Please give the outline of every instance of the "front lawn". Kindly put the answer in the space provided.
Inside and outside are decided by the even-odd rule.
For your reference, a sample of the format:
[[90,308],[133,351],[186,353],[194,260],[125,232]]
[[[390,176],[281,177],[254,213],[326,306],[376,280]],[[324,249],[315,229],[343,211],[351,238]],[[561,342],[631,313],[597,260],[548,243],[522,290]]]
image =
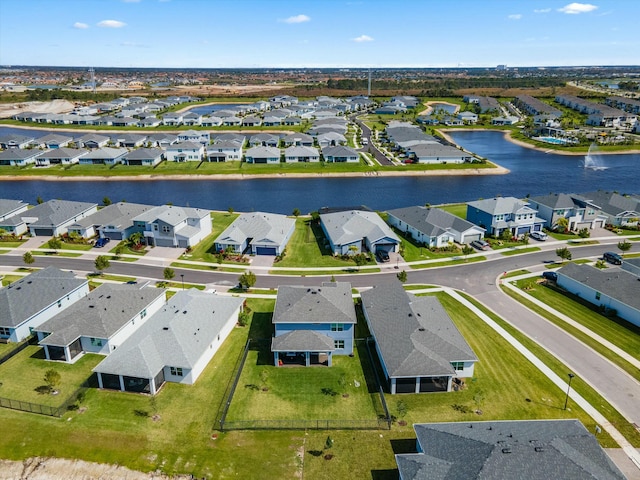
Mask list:
[[215,248],[215,240],[240,214],[225,212],[214,212],[211,214],[212,220],[212,233],[192,248],[190,252],[181,256],[180,260],[200,261],[218,263]]

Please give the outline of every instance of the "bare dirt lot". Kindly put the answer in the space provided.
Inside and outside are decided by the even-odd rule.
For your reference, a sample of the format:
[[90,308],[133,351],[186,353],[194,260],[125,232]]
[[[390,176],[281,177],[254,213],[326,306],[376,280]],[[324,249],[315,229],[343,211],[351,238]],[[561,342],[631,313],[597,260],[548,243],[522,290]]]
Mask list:
[[0,104],[0,119],[5,118],[9,118],[18,113],[26,112],[45,113],[67,113],[73,110],[74,106],[72,102],[65,100],[59,99],[48,102],[30,102],[10,103]]

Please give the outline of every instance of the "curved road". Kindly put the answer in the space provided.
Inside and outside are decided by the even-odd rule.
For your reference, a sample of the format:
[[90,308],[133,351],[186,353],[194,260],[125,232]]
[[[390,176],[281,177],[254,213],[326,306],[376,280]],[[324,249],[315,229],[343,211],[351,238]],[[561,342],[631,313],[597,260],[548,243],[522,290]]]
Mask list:
[[[535,244],[546,250],[519,256],[490,255],[486,261],[446,267],[417,270],[407,270],[409,283],[439,285],[455,288],[471,295],[519,329],[553,354],[577,375],[596,389],[630,422],[640,425],[640,383],[616,366],[564,331],[530,311],[496,287],[496,280],[502,272],[525,268],[533,272],[544,270],[544,264],[556,261],[555,245]],[[174,268],[178,279],[183,273],[185,282],[207,284],[236,285],[239,273],[232,273]],[[163,280],[163,266],[142,264],[144,257],[135,263],[113,261],[108,273]],[[258,274],[256,288],[275,288],[283,284],[313,286],[323,281],[328,281],[330,276],[313,277],[285,276]],[[39,266],[54,265],[65,270],[94,271],[94,259],[41,256],[36,258]],[[340,275],[340,280],[349,281],[356,289],[395,280],[396,269],[388,269],[380,273]],[[570,248],[575,258],[600,257],[607,248],[602,244]],[[21,255],[8,253],[0,257],[0,264],[15,267],[24,266]],[[634,242],[632,251],[640,251],[640,245]]]

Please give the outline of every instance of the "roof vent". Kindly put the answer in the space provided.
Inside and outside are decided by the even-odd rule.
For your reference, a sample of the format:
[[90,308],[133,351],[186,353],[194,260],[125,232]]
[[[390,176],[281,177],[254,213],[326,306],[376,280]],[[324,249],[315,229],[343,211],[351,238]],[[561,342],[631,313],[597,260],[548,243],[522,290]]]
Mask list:
[[512,451],[510,447],[507,447],[502,449],[502,453],[507,454],[512,453]]
[[109,299],[112,297],[109,295],[105,298]]
[[422,332],[426,330],[424,327],[420,327],[420,328],[417,329]]
[[187,310],[185,310],[181,313],[186,314],[187,312]]
[[163,327],[164,332],[165,331],[168,331],[169,329],[169,327]]
[[544,452],[544,447],[540,446],[538,446],[534,448],[535,452]]
[[93,305],[89,305],[89,308],[95,308],[95,306]]

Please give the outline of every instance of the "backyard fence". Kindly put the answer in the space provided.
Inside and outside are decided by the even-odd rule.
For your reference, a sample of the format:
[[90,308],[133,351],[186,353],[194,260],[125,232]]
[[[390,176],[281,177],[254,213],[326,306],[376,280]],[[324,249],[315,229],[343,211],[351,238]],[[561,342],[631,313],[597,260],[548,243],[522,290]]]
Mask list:
[[60,417],[72,407],[78,400],[79,396],[83,395],[88,389],[88,385],[83,385],[75,391],[59,406],[51,406],[28,402],[15,399],[0,397],[0,407],[54,417]]
[[34,337],[30,337],[23,341],[10,351],[6,353],[0,357],[0,365],[1,365],[19,353],[30,345]]
[[225,430],[226,417],[235,391],[239,381],[251,344],[251,339],[248,339],[242,354],[239,356],[235,366],[235,374],[232,380],[228,385],[223,398],[224,403],[219,411],[221,412],[220,418],[216,421],[216,425],[221,431]]

